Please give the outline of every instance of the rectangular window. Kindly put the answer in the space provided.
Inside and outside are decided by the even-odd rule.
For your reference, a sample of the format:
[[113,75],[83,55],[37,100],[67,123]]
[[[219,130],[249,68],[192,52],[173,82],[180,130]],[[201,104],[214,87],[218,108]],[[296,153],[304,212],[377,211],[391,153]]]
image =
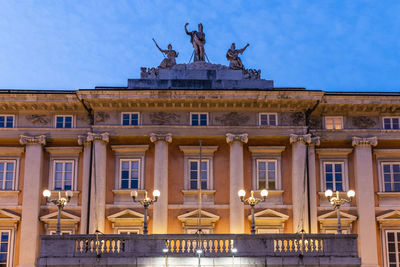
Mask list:
[[383,120],[383,125],[384,129],[400,129],[400,123],[399,125],[400,120],[400,117],[384,117]]
[[54,161],[54,190],[73,190],[74,165],[74,161],[70,160],[66,161],[65,161],[58,160]]
[[122,113],[121,118],[123,127],[124,126],[135,126],[139,125],[139,114],[138,112],[134,112],[132,113]]
[[330,189],[334,191],[344,191],[344,163],[342,162],[324,162],[324,170],[325,186],[325,190]]
[[120,162],[120,188],[123,189],[137,189],[139,188],[140,166],[140,159],[121,159]]
[[14,190],[15,179],[15,175],[16,161],[12,160],[1,160],[0,163],[0,190]]
[[208,113],[191,113],[191,125],[194,126],[207,126],[208,124]]
[[387,266],[392,267],[399,267],[400,265],[400,231],[387,231],[386,234],[386,258]]
[[55,115],[56,121],[56,128],[72,128],[73,126],[73,116],[71,115],[57,115],[56,117]]
[[195,190],[199,189],[198,188],[198,180],[200,176],[201,189],[205,189],[205,190],[209,188],[209,161],[207,160],[202,160],[201,168],[201,172],[200,173],[199,166],[200,160],[189,160],[189,168],[190,176],[189,174],[190,184],[190,189]]
[[383,184],[384,191],[387,192],[399,192],[400,190],[400,162],[397,162],[393,163],[382,163]]
[[335,130],[339,129],[343,129],[343,117],[325,117],[325,129],[331,129]]
[[276,180],[277,176],[277,164],[276,160],[259,160],[261,159],[257,160],[257,182],[258,188],[259,190],[266,189],[274,190],[277,189],[277,184]]
[[277,114],[275,113],[260,113],[259,116],[259,125],[262,126],[276,126],[277,124]]
[[0,115],[0,128],[13,128],[14,126],[14,115]]
[[10,231],[0,231],[0,266],[5,266],[3,267],[11,266],[10,262],[11,260],[10,258],[11,254],[10,252],[11,248]]

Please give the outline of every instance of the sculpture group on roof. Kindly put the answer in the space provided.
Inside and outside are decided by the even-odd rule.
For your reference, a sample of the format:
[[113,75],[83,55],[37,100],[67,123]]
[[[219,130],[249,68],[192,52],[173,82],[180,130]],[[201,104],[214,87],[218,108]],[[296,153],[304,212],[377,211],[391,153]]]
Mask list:
[[[207,57],[204,46],[206,42],[205,36],[202,23],[198,24],[198,30],[188,31],[187,27],[190,23],[186,23],[184,27],[186,34],[190,36],[190,42],[192,43],[194,51],[193,51],[191,59],[189,61],[193,58],[194,63],[204,63],[203,65],[207,64],[207,66],[201,66],[208,68],[212,67],[213,68],[217,67],[221,69],[228,69],[228,67],[223,66],[214,64],[206,63],[205,60]],[[236,49],[235,43],[232,43],[231,47],[227,50],[226,57],[229,62],[229,70],[242,70],[244,80],[245,79],[260,79],[261,70],[251,69],[247,69],[245,68],[239,55],[243,53],[250,44],[246,44],[242,49]],[[141,76],[143,78],[157,78],[159,69],[169,69],[178,67],[176,62],[176,58],[178,57],[179,53],[172,49],[172,45],[168,43],[168,48],[164,50],[160,48],[156,41],[153,39],[156,46],[159,50],[165,57],[157,68],[141,68],[142,73]]]

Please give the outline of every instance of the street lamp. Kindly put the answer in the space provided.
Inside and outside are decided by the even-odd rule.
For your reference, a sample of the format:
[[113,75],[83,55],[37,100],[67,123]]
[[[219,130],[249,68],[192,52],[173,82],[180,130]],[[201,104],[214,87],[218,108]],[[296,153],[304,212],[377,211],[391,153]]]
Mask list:
[[144,225],[143,234],[148,234],[147,225],[147,210],[150,205],[157,201],[160,195],[160,191],[156,189],[156,190],[153,191],[153,195],[154,199],[150,199],[148,196],[148,194],[146,190],[144,199],[140,200],[136,200],[138,193],[136,190],[131,191],[131,196],[133,200],[133,202],[138,202],[143,206],[145,211],[144,214]]
[[246,205],[250,205],[251,209],[251,220],[252,218],[251,225],[251,234],[254,235],[255,233],[255,224],[254,211],[254,207],[257,203],[266,201],[265,200],[268,195],[268,191],[265,189],[262,190],[261,193],[262,198],[258,198],[254,197],[254,193],[255,192],[251,191],[251,196],[246,199],[244,198],[246,194],[245,190],[242,189],[238,191],[238,195],[241,201]]
[[329,200],[331,205],[337,210],[337,217],[338,221],[337,225],[337,232],[338,234],[342,234],[341,224],[340,215],[340,206],[346,203],[350,203],[355,195],[355,191],[353,190],[349,190],[347,193],[347,198],[341,198],[338,191],[335,192],[335,196],[333,196],[333,191],[330,189],[329,189],[325,191],[325,195],[328,199]]
[[58,199],[56,199],[50,200],[51,195],[51,191],[47,189],[46,188],[43,192],[43,196],[45,197],[46,201],[46,203],[50,203],[50,202],[56,205],[58,209],[57,223],[57,227],[56,234],[59,235],[61,234],[60,225],[61,216],[61,212],[67,203],[70,202],[71,199],[73,195],[73,192],[69,190],[65,192],[65,194],[66,198],[62,197],[61,196],[61,191],[58,192]]

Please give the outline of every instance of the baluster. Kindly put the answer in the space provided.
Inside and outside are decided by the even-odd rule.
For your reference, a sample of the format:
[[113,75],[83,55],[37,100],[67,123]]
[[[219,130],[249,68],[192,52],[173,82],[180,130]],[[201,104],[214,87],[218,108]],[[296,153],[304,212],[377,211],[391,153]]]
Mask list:
[[75,251],[77,252],[81,252],[81,241],[80,240],[76,240],[76,247]]

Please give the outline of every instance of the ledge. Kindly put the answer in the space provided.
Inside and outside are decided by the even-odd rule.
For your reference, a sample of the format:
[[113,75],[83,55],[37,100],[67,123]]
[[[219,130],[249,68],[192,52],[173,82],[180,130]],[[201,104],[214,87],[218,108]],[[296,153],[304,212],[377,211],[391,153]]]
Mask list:
[[[197,195],[199,194],[199,190],[182,190],[181,192],[184,194],[193,195]],[[215,194],[216,190],[201,190],[201,193],[206,195]]]

